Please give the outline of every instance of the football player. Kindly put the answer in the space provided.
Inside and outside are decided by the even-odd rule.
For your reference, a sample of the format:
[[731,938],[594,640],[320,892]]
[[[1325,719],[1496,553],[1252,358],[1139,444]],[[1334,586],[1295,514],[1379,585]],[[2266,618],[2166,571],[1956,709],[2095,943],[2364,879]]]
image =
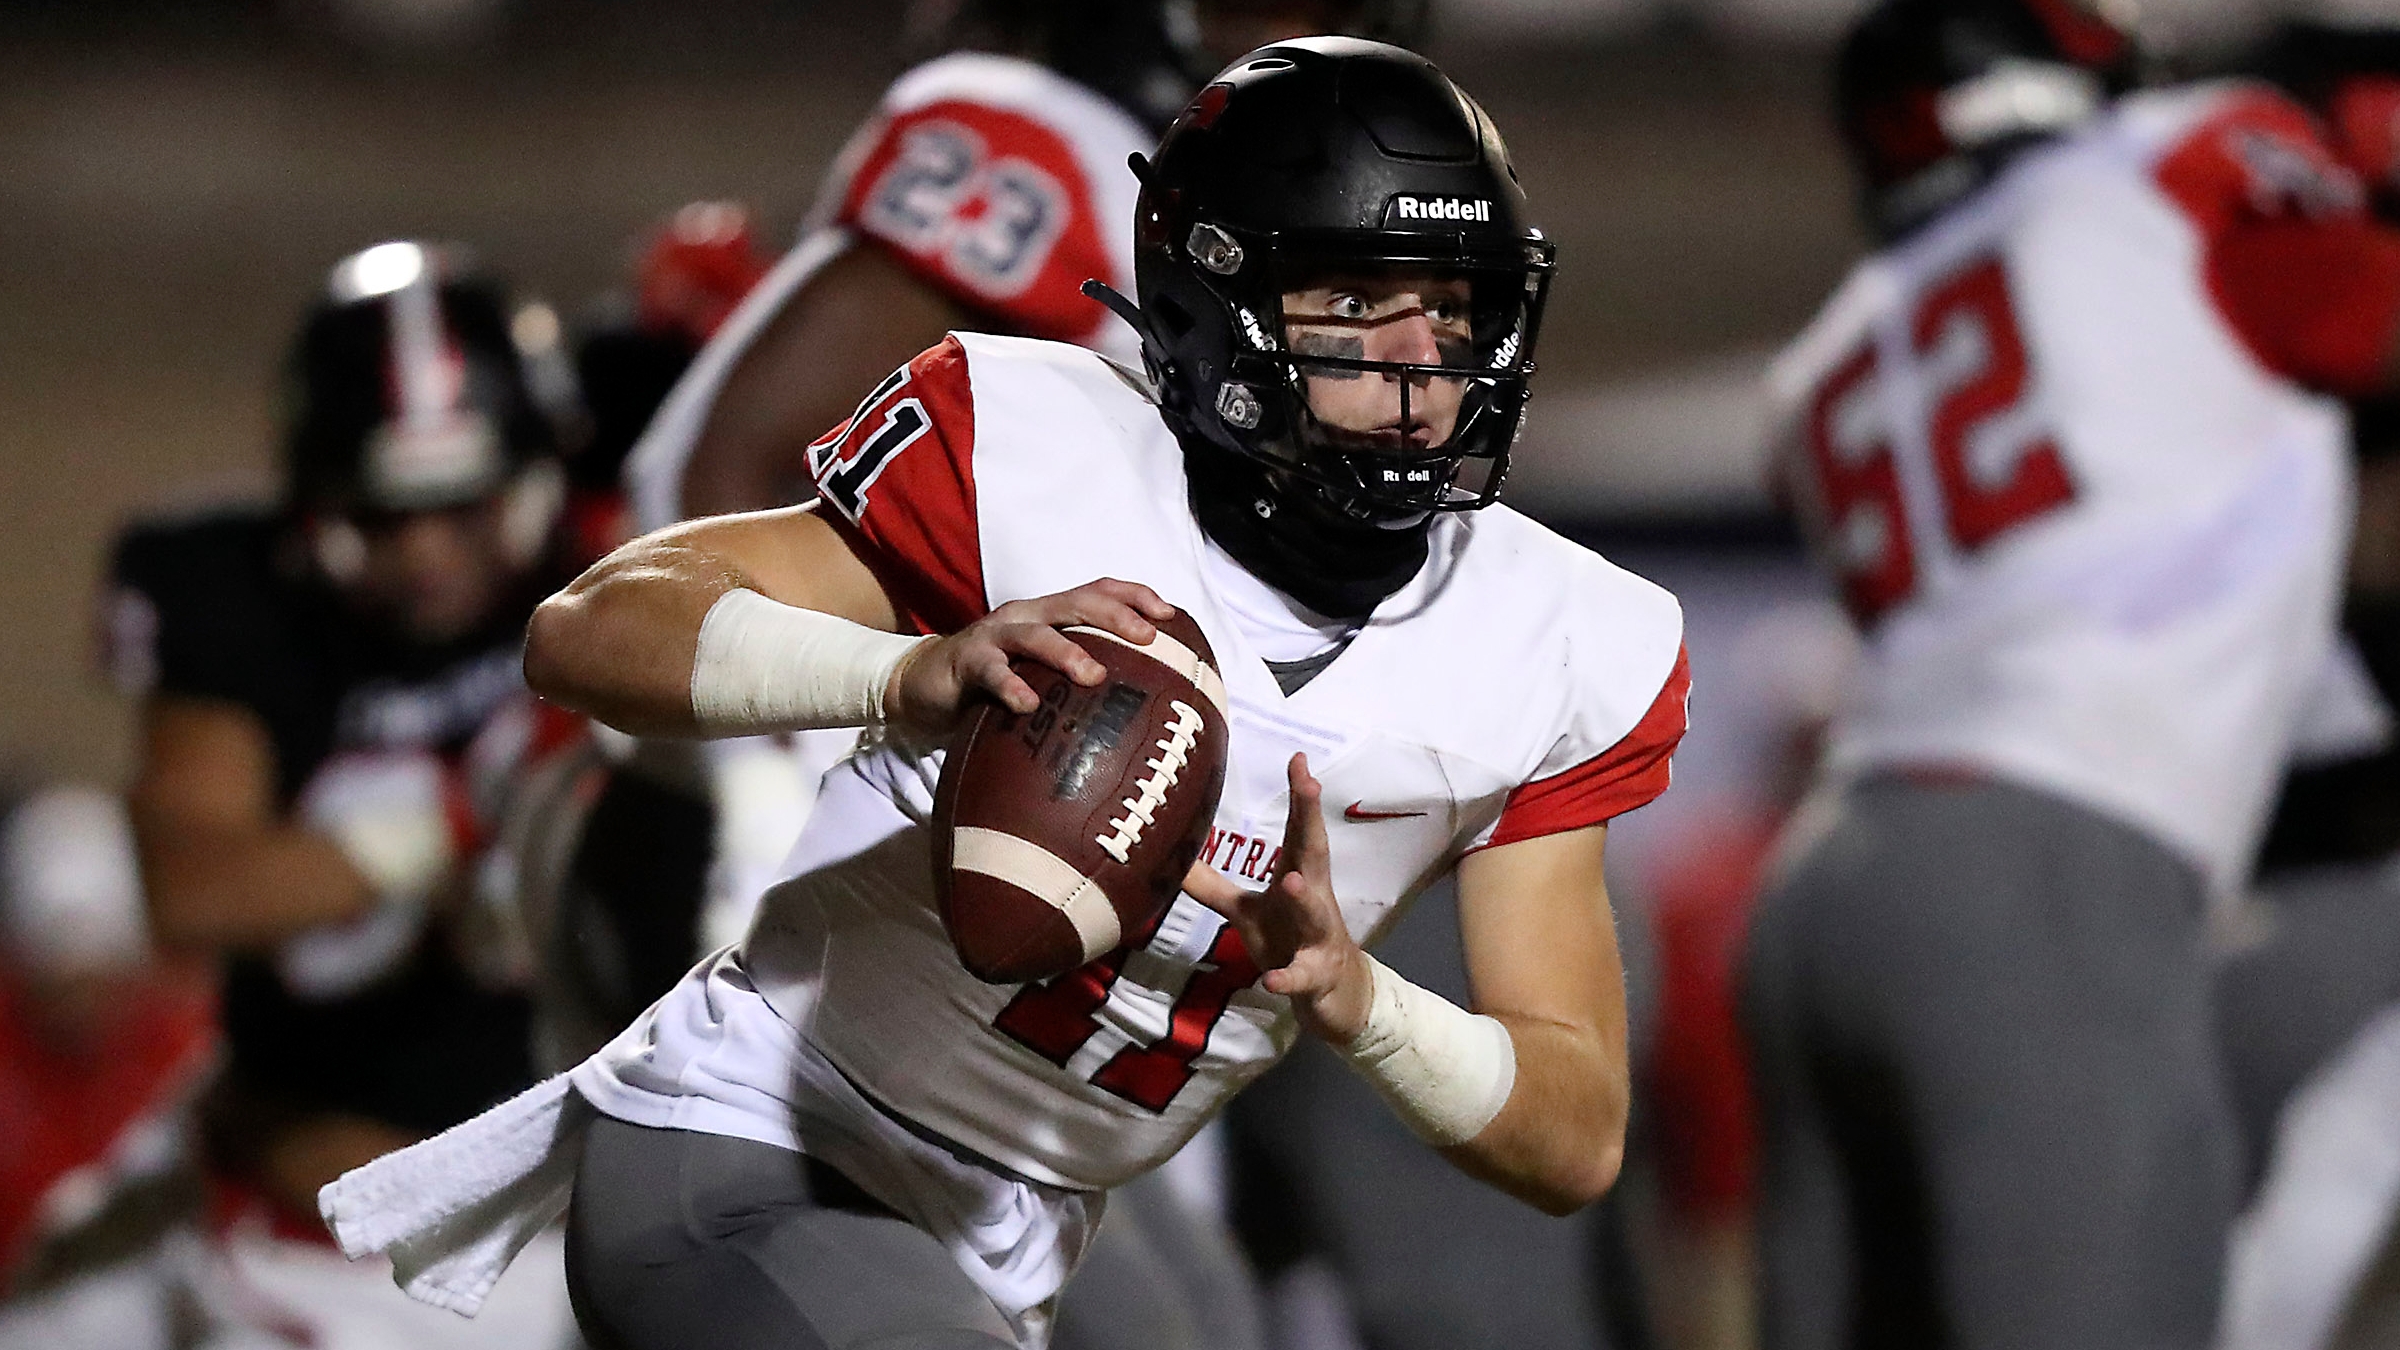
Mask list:
[[[476,903],[477,864],[499,792],[522,761],[574,733],[573,718],[537,708],[523,686],[518,658],[528,614],[560,576],[561,478],[550,429],[529,396],[502,290],[435,247],[391,241],[342,261],[291,349],[282,501],[136,525],[117,546],[111,619],[119,677],[142,695],[137,769],[129,798],[154,933],[168,948],[223,954],[226,1067],[204,1113],[212,1164],[227,1193],[243,1197],[263,1236],[246,1276],[275,1296],[334,1289],[318,1332],[337,1346],[381,1298],[404,1326],[425,1311],[356,1280],[325,1279],[331,1256],[312,1198],[337,1173],[465,1119],[531,1081],[522,960],[487,922],[508,909]],[[551,1335],[566,1316],[523,1282],[513,1312],[484,1337]],[[448,1345],[458,1332],[438,1325],[411,1332]]]
[[[1143,341],[1144,374],[1067,343],[956,334],[905,364],[810,451],[819,503],[698,522],[635,541],[543,606],[530,631],[527,673],[543,692],[640,735],[724,735],[833,724],[879,728],[830,779],[791,864],[742,945],[709,960],[605,1052],[473,1124],[339,1180],[322,1199],[349,1251],[393,1250],[412,1293],[470,1310],[514,1239],[572,1195],[570,1281],[592,1336],[628,1348],[680,1344],[700,1325],[725,1344],[1034,1345],[1111,1189],[1159,1164],[1304,1033],[1332,1044],[1451,1163],[1552,1213],[1575,1210],[1608,1190],[1621,1155],[1627,1084],[1622,986],[1601,868],[1607,821],[1663,791],[1688,688],[1673,597],[1493,503],[1524,402],[1552,260],[1488,116],[1428,62],[1384,44],[1319,37],[1258,50],[1204,88],[1142,171],[1135,303],[1111,299]],[[939,738],[972,699],[1035,707],[1011,655],[1096,683],[1101,671],[1056,628],[1081,623],[1139,644],[1180,605],[1221,657],[1232,726],[1228,782],[1207,850],[1163,920],[1077,972],[1026,986],[986,986],[962,970],[933,912],[927,833]],[[1361,951],[1418,891],[1453,870],[1476,1012],[1424,992]]]
[[[656,529],[688,516],[786,505],[814,495],[804,453],[807,443],[850,412],[859,392],[954,327],[1072,341],[1136,361],[1138,339],[1079,288],[1093,277],[1127,289],[1133,270],[1131,154],[1147,151],[1199,82],[1229,58],[1273,40],[1315,32],[1348,32],[1413,47],[1425,29],[1423,0],[922,0],[911,8],[912,27],[953,51],[903,74],[837,160],[801,241],[701,357],[636,450],[629,473],[639,524]],[[717,924],[744,917],[785,857],[826,768],[850,749],[850,732],[718,744],[706,760],[721,847],[708,905]],[[1430,1321],[1470,1325],[1468,1310],[1493,1306],[1488,1288],[1470,1287],[1437,1243],[1340,1240],[1382,1230],[1385,1214],[1319,1214],[1354,1295],[1374,1304],[1382,1287],[1406,1291],[1403,1307],[1361,1310],[1370,1322],[1422,1322],[1428,1300],[1445,1310]],[[1438,1212],[1445,1178],[1387,1162],[1384,1193]],[[1574,1239],[1496,1208],[1482,1218],[1566,1254]],[[1236,1124],[1290,1139],[1310,1131],[1307,1111],[1277,1109]],[[1301,1065],[1280,1087],[1311,1099],[1330,1076]],[[1119,1209],[1174,1208],[1160,1187],[1145,1182]],[[1215,1317],[1237,1301],[1206,1292],[1187,1301]],[[1529,1289],[1509,1303],[1548,1309],[1570,1306]],[[1321,1148],[1355,1154],[1358,1140],[1326,1138]],[[1075,1298],[1094,1300],[1105,1282],[1087,1280]],[[1102,1252],[1094,1271],[1114,1269],[1113,1253]]]
[[2353,500],[2341,396],[2390,388],[2400,319],[2400,248],[2303,110],[2266,86],[2230,83],[2130,92],[2134,54],[2123,31],[2073,0],[1884,0],[1852,31],[1837,65],[1839,114],[1878,244],[1774,369],[1791,493],[1865,638],[1862,665],[1829,735],[1826,794],[1753,925],[1745,999],[1766,1124],[1763,1323],[1768,1345],[2202,1346],[2211,1339],[2235,1189],[2236,1139],[2212,1034],[2204,914],[2245,881],[2300,707],[2330,653]]

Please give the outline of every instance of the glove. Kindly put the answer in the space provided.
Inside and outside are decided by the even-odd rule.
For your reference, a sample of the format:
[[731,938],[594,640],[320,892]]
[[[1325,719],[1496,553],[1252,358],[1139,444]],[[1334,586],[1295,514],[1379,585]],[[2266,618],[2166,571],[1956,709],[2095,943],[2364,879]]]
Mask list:
[[424,927],[434,893],[451,875],[460,853],[447,806],[446,768],[440,759],[422,750],[347,753],[335,756],[312,778],[301,798],[297,814],[307,826],[331,838],[377,893],[377,907],[354,920],[321,926],[286,941],[278,952],[278,970],[288,988],[304,997],[323,999],[350,995],[391,971],[413,950]]

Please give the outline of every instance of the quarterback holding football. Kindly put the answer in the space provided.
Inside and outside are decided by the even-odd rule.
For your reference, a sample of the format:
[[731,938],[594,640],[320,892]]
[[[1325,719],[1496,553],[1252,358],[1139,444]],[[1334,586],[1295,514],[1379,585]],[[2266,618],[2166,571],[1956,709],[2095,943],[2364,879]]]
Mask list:
[[[1102,292],[1142,338],[1141,371],[1067,343],[957,332],[892,375],[809,453],[817,504],[690,522],[628,544],[541,607],[525,655],[536,690],[636,735],[726,736],[825,726],[867,727],[861,749],[830,774],[796,852],[743,942],[709,958],[603,1052],[456,1132],[348,1175],[322,1201],[348,1251],[387,1250],[412,1294],[471,1311],[516,1243],[567,1203],[570,1281],[587,1334],[638,1350],[684,1344],[698,1325],[719,1345],[1035,1346],[1113,1187],[1156,1167],[1304,1034],[1326,1040],[1455,1166],[1550,1212],[1572,1211],[1608,1191],[1622,1155],[1628,1085],[1622,979],[1601,865],[1608,821],[1658,795],[1686,720],[1681,611],[1671,596],[1494,503],[1523,409],[1553,260],[1488,115],[1422,57],[1361,39],[1311,38],[1259,49],[1205,87],[1140,170],[1134,300]],[[936,904],[937,746],[986,702],[1032,720],[1044,706],[1025,670],[1098,688],[1107,647],[1189,655],[1192,626],[1213,658],[1179,716],[1191,736],[1225,735],[1224,788],[1179,897],[1091,961],[1047,980],[991,984],[963,967]],[[1473,1010],[1409,984],[1363,951],[1422,889],[1455,872]]]

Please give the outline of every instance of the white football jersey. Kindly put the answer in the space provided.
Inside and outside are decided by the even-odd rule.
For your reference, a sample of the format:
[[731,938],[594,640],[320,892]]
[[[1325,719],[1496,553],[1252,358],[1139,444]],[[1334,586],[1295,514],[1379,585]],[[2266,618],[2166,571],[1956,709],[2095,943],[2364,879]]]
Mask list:
[[1138,361],[1139,342],[1129,327],[1079,290],[1088,278],[1132,290],[1132,226],[1139,186],[1128,165],[1130,154],[1151,152],[1157,138],[1126,111],[1094,91],[1031,61],[985,53],[957,53],[915,67],[896,81],[836,159],[797,246],[753,289],[670,395],[629,460],[626,472],[640,528],[655,530],[682,519],[679,482],[709,410],[733,366],[770,319],[827,263],[861,238],[873,240],[925,282],[1006,332],[1069,341]]
[[[920,628],[952,632],[1009,600],[1051,594],[1105,576],[1142,581],[1191,614],[1210,640],[1229,691],[1232,723],[1227,783],[1204,857],[1245,884],[1264,885],[1283,845],[1288,757],[1303,750],[1323,787],[1336,891],[1354,935],[1371,942],[1417,893],[1472,850],[1604,822],[1661,792],[1686,718],[1680,611],[1672,596],[1502,507],[1437,518],[1424,572],[1377,608],[1339,658],[1287,697],[1210,579],[1209,548],[1187,506],[1182,453],[1137,376],[1085,349],[1028,339],[956,335],[890,378],[812,457],[825,507]],[[1188,897],[1116,951],[1049,983],[989,986],[961,968],[936,914],[926,834],[939,756],[872,745],[834,772],[794,855],[791,878],[771,890],[742,949],[722,958],[819,1055],[882,1110],[1026,1179],[1079,1191],[1113,1186],[1161,1162],[1295,1039],[1288,1001],[1265,992],[1236,932]],[[614,1063],[576,1081],[603,1111],[668,1120],[657,1099],[685,1092],[728,1103],[790,1098],[794,1068],[770,1054],[751,1064],[704,1043],[734,1018],[677,1004],[736,997],[690,981],[618,1044]],[[714,1106],[671,1115],[692,1126],[767,1138],[772,1122],[730,1120]]]
[[1860,266],[1773,370],[1787,483],[1866,637],[1863,667],[1830,736],[1829,766],[1838,777],[1899,765],[1968,767],[2053,792],[2140,827],[2197,865],[2220,890],[2243,877],[2259,837],[2298,710],[2330,651],[2353,500],[2343,408],[2264,366],[2213,297],[2206,268],[2212,236],[2239,220],[2355,211],[2356,202],[2298,109],[2254,86],[2214,85],[2130,97],[2082,132],[2021,157],[1980,193]]

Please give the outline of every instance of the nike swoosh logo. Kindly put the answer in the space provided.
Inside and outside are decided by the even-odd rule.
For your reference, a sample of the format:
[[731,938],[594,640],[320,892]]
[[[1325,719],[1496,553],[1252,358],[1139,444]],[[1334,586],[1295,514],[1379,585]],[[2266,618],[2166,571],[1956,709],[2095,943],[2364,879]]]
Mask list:
[[1425,811],[1374,811],[1365,809],[1362,802],[1353,802],[1343,811],[1344,819],[1355,822],[1368,822],[1425,816],[1429,813]]

